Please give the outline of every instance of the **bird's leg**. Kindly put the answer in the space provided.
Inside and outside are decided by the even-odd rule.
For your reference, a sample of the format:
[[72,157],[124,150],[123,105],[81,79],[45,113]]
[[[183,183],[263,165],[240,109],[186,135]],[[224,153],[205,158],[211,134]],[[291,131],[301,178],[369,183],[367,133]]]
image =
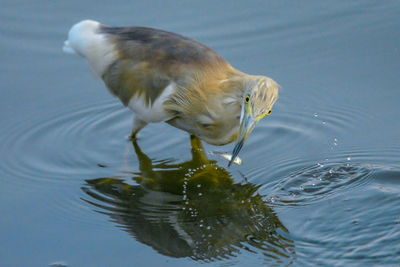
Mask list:
[[135,152],[139,161],[139,168],[142,173],[143,174],[147,174],[152,173],[153,169],[152,161],[147,155],[143,153],[141,149],[137,143],[136,139],[132,139],[132,143],[134,147]]
[[193,135],[190,135],[192,150],[191,149],[192,155],[193,162],[194,161],[204,164],[208,164],[209,162],[209,161],[206,154],[200,139]]
[[147,122],[141,120],[135,116],[133,122],[132,132],[130,138],[132,140],[136,139],[137,135],[138,132],[147,125]]

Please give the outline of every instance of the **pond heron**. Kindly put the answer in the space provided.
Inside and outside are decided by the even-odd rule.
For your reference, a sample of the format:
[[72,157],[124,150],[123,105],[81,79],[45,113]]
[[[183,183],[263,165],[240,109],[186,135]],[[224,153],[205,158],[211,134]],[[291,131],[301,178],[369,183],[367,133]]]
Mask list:
[[141,27],[111,27],[92,20],[84,20],[74,25],[70,30],[63,48],[65,52],[77,54],[85,58],[93,72],[102,79],[112,94],[118,98],[135,113],[131,138],[135,138],[136,134],[149,123],[164,122],[183,130],[213,145],[223,145],[236,141],[228,167],[234,161],[247,138],[259,121],[272,112],[272,108],[278,97],[279,85],[269,77],[249,75],[235,69],[221,56],[212,49],[192,39],[173,33],[156,29]]

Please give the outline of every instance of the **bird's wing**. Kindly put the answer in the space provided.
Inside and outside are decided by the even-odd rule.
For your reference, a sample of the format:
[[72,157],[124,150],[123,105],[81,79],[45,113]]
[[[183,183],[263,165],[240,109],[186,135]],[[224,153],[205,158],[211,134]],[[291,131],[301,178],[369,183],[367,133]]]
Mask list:
[[147,104],[151,105],[162,93],[167,86],[173,82],[180,88],[187,88],[196,78],[212,66],[219,65],[229,65],[222,57],[213,50],[192,39],[173,33],[150,28],[138,27],[110,27],[102,25],[99,30],[99,34],[104,34],[109,41],[114,45],[117,59],[107,68],[102,77],[106,84],[115,95],[119,97],[126,106],[132,97],[144,95],[146,100]]

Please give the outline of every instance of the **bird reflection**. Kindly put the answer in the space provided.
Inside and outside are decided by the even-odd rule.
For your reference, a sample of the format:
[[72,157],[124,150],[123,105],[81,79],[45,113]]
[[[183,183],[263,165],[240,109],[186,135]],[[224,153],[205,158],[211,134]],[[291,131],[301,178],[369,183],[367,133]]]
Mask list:
[[208,159],[199,139],[191,136],[191,148],[192,160],[179,164],[173,164],[167,161],[155,163],[143,153],[137,143],[133,140],[133,145],[139,161],[139,172],[133,173],[129,179],[119,177],[103,178],[87,180],[87,184],[83,189],[90,197],[86,201],[99,208],[101,212],[111,217],[113,221],[139,241],[150,246],[161,254],[173,257],[189,257],[195,260],[206,261],[213,261],[235,257],[242,250],[263,254],[266,260],[280,262],[288,260],[291,256],[294,242],[283,236],[288,232],[275,213],[263,200],[261,195],[257,193],[258,187],[250,183],[236,183],[229,172],[225,169],[218,166],[215,161]]

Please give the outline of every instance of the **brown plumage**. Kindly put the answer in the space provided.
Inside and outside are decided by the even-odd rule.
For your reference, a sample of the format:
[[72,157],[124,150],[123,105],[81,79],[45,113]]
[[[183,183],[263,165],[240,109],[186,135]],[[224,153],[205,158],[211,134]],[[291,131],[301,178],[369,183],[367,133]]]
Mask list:
[[[140,27],[109,27],[93,21],[82,21],[72,27],[69,33],[69,38],[65,43],[64,50],[68,52],[75,52],[85,57],[96,74],[100,76],[112,94],[118,97],[122,103],[132,109],[136,115],[133,130],[133,136],[148,123],[163,121],[197,136],[209,143],[217,145],[222,145],[242,138],[243,143],[260,118],[269,114],[278,97],[279,85],[268,77],[247,75],[235,69],[221,56],[212,49],[192,39],[173,33],[155,29]],[[248,124],[251,118],[251,125],[242,125],[244,121]]]

